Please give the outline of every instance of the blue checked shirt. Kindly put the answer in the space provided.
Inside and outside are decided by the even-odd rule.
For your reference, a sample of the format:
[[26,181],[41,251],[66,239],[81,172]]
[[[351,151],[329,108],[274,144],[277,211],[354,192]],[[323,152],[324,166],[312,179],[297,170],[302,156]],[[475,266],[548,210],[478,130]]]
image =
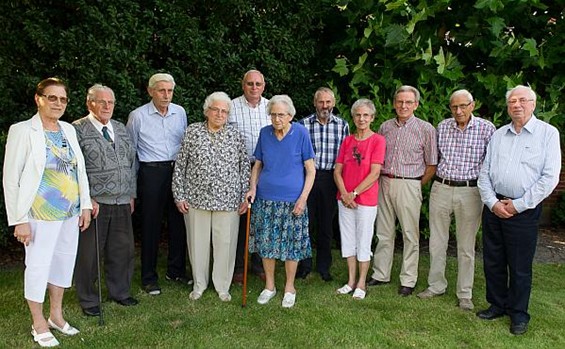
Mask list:
[[314,113],[297,122],[306,127],[311,139],[315,154],[315,165],[317,170],[333,170],[340,147],[344,139],[350,133],[348,123],[336,115],[331,114],[326,125],[321,124],[317,119],[316,114]]
[[439,161],[436,174],[439,178],[458,181],[476,180],[479,175],[480,169],[486,154],[486,149],[492,135],[496,129],[491,122],[484,119],[471,116],[470,121],[462,131],[453,117],[439,123],[437,128]]

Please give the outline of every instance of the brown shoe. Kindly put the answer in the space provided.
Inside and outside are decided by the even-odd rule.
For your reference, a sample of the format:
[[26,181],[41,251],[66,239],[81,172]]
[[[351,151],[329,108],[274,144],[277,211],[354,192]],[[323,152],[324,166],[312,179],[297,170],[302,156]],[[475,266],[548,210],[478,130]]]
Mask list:
[[241,273],[237,272],[239,273],[234,273],[232,280],[232,284],[236,284],[241,285],[243,284],[243,280],[244,276],[242,272]]
[[434,297],[443,295],[444,293],[437,294],[428,289],[425,290],[417,294],[417,297],[421,299],[429,299]]
[[471,299],[467,298],[460,298],[459,301],[459,307],[461,310],[470,311],[474,309],[474,305]]

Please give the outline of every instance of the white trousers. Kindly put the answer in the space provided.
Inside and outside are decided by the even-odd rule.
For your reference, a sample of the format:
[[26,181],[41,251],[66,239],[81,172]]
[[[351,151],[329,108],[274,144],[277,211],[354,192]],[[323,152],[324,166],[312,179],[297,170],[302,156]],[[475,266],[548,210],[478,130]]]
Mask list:
[[342,258],[346,258],[356,256],[359,262],[366,262],[370,261],[372,255],[371,246],[372,240],[374,233],[374,225],[377,214],[377,206],[364,206],[360,205],[355,209],[345,207],[341,201],[338,201],[338,209],[340,230]]
[[212,280],[216,291],[220,294],[229,292],[234,270],[239,226],[239,214],[235,211],[213,211],[190,208],[188,213],[184,215],[187,232],[187,238],[188,250],[194,282],[193,290],[201,294],[206,290],[209,280],[210,250],[211,244],[213,249],[213,259]]
[[26,268],[24,274],[24,295],[26,299],[43,304],[48,283],[59,287],[66,288],[71,287],[74,267],[77,253],[79,233],[79,228],[78,223],[80,217],[76,216],[63,221],[46,221],[29,219],[29,223],[31,228],[31,242],[25,249],[25,262]]

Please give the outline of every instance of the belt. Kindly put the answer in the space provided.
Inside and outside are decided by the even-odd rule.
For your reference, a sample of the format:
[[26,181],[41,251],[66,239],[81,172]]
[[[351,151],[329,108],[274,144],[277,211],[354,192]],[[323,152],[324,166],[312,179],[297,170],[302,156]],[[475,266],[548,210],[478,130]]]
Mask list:
[[473,180],[459,181],[444,179],[437,176],[435,176],[434,179],[436,181],[449,186],[458,187],[476,187],[477,185],[477,180],[475,179]]
[[328,170],[316,169],[316,173],[324,173],[333,174],[334,171],[332,170]]
[[397,179],[412,180],[421,180],[422,178],[422,176],[416,177],[408,177],[398,176],[391,174],[387,174],[383,173],[383,175],[389,178]]
[[513,198],[507,197],[503,195],[496,193],[496,198],[499,200],[514,200]]
[[165,168],[169,168],[174,166],[175,162],[176,161],[159,161],[155,162],[140,162],[140,165],[143,166],[152,167]]

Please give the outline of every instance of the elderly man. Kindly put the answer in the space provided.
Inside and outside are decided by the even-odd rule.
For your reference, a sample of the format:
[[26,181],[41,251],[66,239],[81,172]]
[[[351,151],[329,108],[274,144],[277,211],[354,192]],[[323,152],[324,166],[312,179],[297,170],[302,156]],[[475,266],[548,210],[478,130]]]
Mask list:
[[[344,139],[349,133],[349,125],[342,119],[332,113],[335,102],[335,97],[332,90],[323,86],[314,93],[314,106],[317,112],[299,121],[308,131],[314,148],[316,173],[314,184],[307,201],[310,225],[310,236],[314,227],[318,230],[316,243],[317,249],[316,261],[318,273],[325,282],[333,279],[330,273],[330,269],[332,261],[331,250],[331,240],[333,236],[333,219],[337,206],[336,194],[337,190],[333,177],[335,162],[340,146]],[[312,257],[299,262],[297,277],[304,278],[310,273],[312,266]]]
[[[78,299],[85,315],[96,316],[100,314],[99,299],[95,285],[97,278],[97,264],[96,253],[97,247],[104,259],[106,283],[109,298],[124,306],[133,306],[139,302],[131,296],[130,290],[134,266],[134,242],[131,215],[136,194],[135,153],[130,137],[124,125],[112,119],[115,102],[114,92],[108,87],[96,84],[88,90],[86,104],[90,114],[73,123],[81,149],[84,155],[93,208],[92,214],[97,219],[96,223],[91,225],[85,233],[80,234],[77,263],[75,269],[75,281]],[[97,225],[100,245],[96,247],[95,231]]]
[[560,135],[556,128],[536,118],[533,113],[536,106],[536,94],[531,88],[519,85],[506,93],[507,111],[511,119],[511,123],[500,128],[493,135],[487,149],[487,154],[479,176],[478,185],[482,201],[486,206],[482,214],[484,271],[486,282],[486,299],[490,303],[490,307],[477,313],[478,318],[489,320],[508,315],[511,321],[510,332],[515,335],[526,333],[530,316],[528,309],[532,280],[532,264],[537,242],[538,225],[542,207],[541,202],[549,196],[558,183],[561,167]]
[[[257,70],[250,70],[243,75],[242,84],[243,95],[232,100],[232,104],[229,117],[229,123],[235,127],[243,134],[249,159],[252,167],[255,162],[254,153],[261,128],[271,124],[271,119],[266,110],[268,100],[262,96],[265,88],[265,80],[263,74]],[[242,216],[240,220],[240,226],[239,230],[235,269],[233,281],[240,284],[243,280],[245,233],[246,235],[246,217]],[[261,260],[255,252],[251,257],[252,265],[252,271],[263,279],[265,278]]]
[[496,128],[491,122],[473,115],[475,104],[472,95],[466,90],[457,90],[451,96],[449,106],[453,117],[440,122],[437,129],[439,161],[434,182],[431,190],[429,208],[430,238],[429,242],[430,260],[430,268],[428,276],[428,288],[416,296],[422,299],[427,299],[444,294],[447,287],[447,280],[445,276],[446,254],[452,213],[454,215],[456,226],[458,269],[456,291],[460,310],[471,310],[475,307],[472,302],[472,289],[474,280],[475,260],[475,239],[480,223],[482,204],[477,186],[477,180],[482,163],[485,157],[488,143]]
[[394,93],[394,105],[397,117],[386,121],[379,127],[379,133],[385,137],[387,143],[384,166],[381,171],[381,178],[379,198],[379,211],[376,225],[378,242],[374,255],[372,279],[366,284],[371,286],[389,283],[393,259],[396,219],[400,222],[404,244],[399,293],[403,297],[412,294],[418,277],[419,243],[419,221],[422,198],[422,191],[421,186],[430,181],[434,175],[437,163],[437,149],[436,130],[431,124],[416,117],[414,113],[419,104],[420,94],[418,90],[411,86],[402,86]]
[[130,113],[127,127],[131,135],[139,163],[138,174],[138,189],[141,213],[141,268],[142,284],[146,292],[151,295],[158,295],[162,292],[158,282],[158,275],[156,270],[159,241],[163,217],[166,211],[167,216],[169,239],[168,259],[166,279],[186,284],[191,283],[186,276],[186,256],[187,252],[185,227],[182,214],[177,210],[173,199],[171,187],[173,168],[187,125],[187,117],[184,108],[171,102],[173,97],[175,82],[172,76],[168,74],[159,73],[152,76],[149,81],[147,90],[152,99],[150,102],[136,109]]

